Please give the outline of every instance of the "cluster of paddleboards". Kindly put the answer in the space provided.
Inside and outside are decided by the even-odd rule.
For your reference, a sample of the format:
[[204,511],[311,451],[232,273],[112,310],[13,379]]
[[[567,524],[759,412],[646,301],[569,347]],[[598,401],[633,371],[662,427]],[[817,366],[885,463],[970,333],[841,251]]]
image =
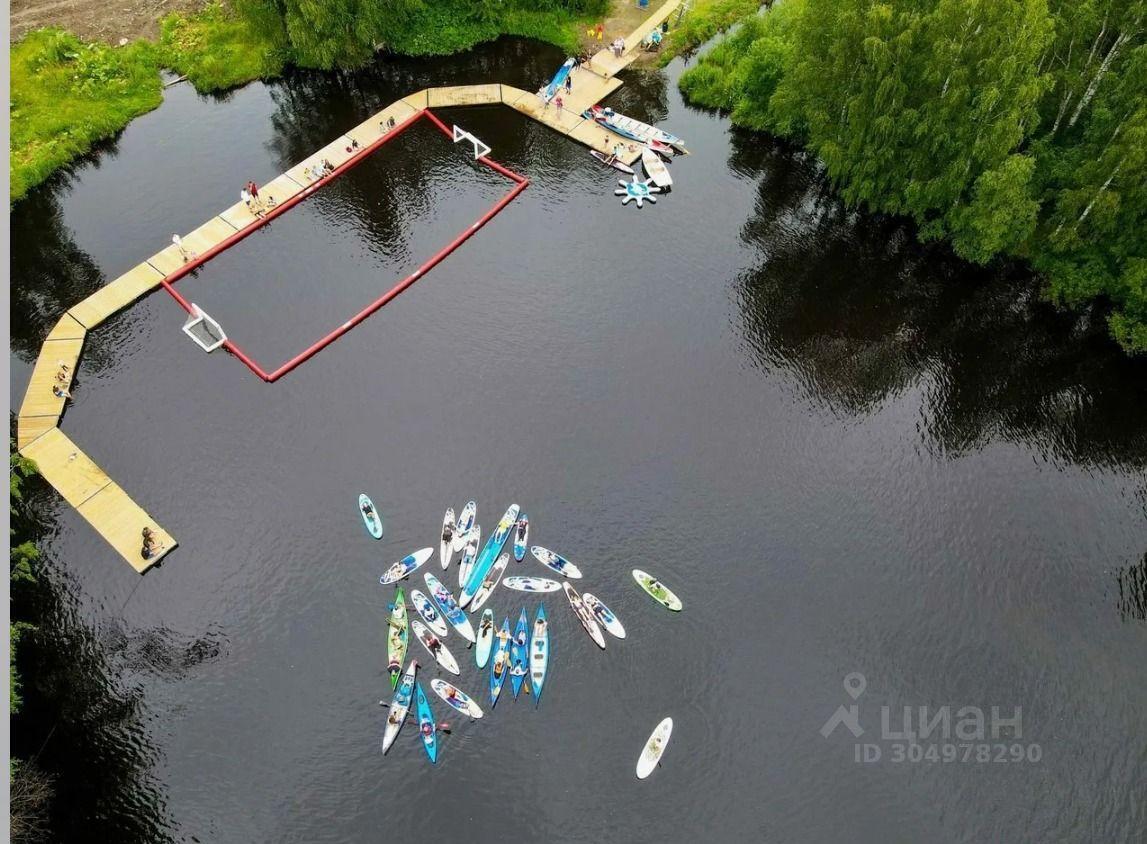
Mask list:
[[653,194],[670,192],[673,180],[666,163],[678,155],[687,154],[683,140],[656,127],[616,113],[611,108],[595,105],[584,112],[584,118],[592,120],[613,132],[639,144],[641,151],[640,159],[646,178],[641,180],[632,167],[615,157],[593,149],[589,154],[602,163],[632,177],[632,182],[619,182],[621,188],[614,193],[622,197],[623,204],[635,199],[640,208],[643,199],[655,203],[657,199]]
[[[539,706],[546,683],[553,638],[545,606],[540,603],[532,614],[522,607],[512,628],[509,614],[496,627],[494,610],[485,606],[499,585],[513,591],[543,596],[561,591],[582,628],[600,649],[606,649],[606,636],[625,640],[627,633],[620,619],[600,598],[588,592],[581,595],[571,582],[584,577],[580,568],[561,554],[529,542],[530,518],[512,503],[478,551],[483,530],[476,520],[477,506],[470,500],[457,517],[451,507],[444,515],[438,550],[441,580],[432,570],[421,573],[427,591],[412,587],[409,597],[418,617],[408,615],[405,589],[398,585],[387,618],[387,659],[392,695],[381,745],[385,755],[413,710],[421,741],[432,764],[438,760],[438,733],[449,728],[436,722],[430,701],[417,679],[418,659],[407,659],[411,632],[441,671],[458,678],[463,665],[445,640],[452,638],[464,649],[472,649],[477,670],[488,671],[488,706],[493,710],[503,693],[507,678],[515,700],[524,688]],[[444,703],[473,720],[485,717],[481,704],[455,684],[436,676],[429,687]],[[399,584],[435,558],[433,547],[417,549],[386,568],[379,581],[383,585]],[[659,725],[643,749],[636,768],[639,778],[652,772],[668,740],[673,723],[668,718]],[[636,583],[662,607],[680,612],[682,601],[654,577],[636,568],[632,573]],[[382,537],[382,519],[367,496],[361,495],[360,508],[369,536]],[[528,553],[550,576],[519,574],[503,577],[512,560],[522,564]],[[449,570],[457,556],[457,599],[451,588]],[[482,610],[476,629],[469,616]]]

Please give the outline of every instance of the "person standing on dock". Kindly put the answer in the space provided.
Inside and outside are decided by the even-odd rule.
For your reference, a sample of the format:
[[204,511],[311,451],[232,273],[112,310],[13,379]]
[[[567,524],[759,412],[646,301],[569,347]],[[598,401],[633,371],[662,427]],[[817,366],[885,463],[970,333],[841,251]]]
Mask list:
[[572,95],[572,75],[567,74],[565,81],[565,88],[567,95]]
[[181,237],[177,234],[173,234],[172,238],[172,242],[177,248],[185,263],[195,257],[195,253],[189,250],[183,245]]
[[563,108],[563,99],[559,94],[554,100],[556,107],[556,111],[559,118],[561,117]]

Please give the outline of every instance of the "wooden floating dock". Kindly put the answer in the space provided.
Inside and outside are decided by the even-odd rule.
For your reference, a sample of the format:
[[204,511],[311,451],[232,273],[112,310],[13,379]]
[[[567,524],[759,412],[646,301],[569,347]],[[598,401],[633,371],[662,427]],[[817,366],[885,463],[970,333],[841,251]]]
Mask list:
[[[60,430],[59,423],[67,399],[53,394],[53,386],[70,389],[87,333],[161,285],[168,285],[187,271],[187,258],[172,243],[67,310],[45,338],[17,418],[17,447],[20,453],[36,462],[40,473],[139,574],[147,571],[176,546],[176,540],[166,532]],[[629,148],[632,142],[583,117],[583,112],[623,85],[615,76],[639,57],[640,43],[679,7],[679,0],[669,0],[625,39],[626,48],[620,58],[605,48],[592,57],[589,68],[577,68],[571,75],[572,93],[561,92],[563,108],[545,104],[537,94],[499,83],[425,89],[401,98],[258,189],[261,201],[274,206],[315,191],[313,171],[328,161],[336,170],[365,154],[395,126],[430,108],[503,104],[586,146],[608,154],[618,142],[626,148],[625,161],[631,165],[641,154]],[[240,201],[182,237],[182,246],[192,258],[218,253],[263,222]],[[142,559],[142,528],[150,527],[160,546],[152,559]],[[61,365],[68,367],[60,380]]]

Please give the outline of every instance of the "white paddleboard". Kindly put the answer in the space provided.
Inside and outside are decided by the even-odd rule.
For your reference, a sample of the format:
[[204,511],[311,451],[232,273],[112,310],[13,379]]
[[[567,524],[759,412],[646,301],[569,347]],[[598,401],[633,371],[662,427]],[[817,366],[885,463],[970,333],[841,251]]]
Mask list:
[[459,588],[463,588],[468,580],[474,565],[478,550],[481,534],[481,525],[475,525],[470,532],[465,542],[465,546],[462,555],[459,571]]
[[667,717],[659,723],[650,736],[642,750],[636,766],[636,774],[639,779],[643,779],[649,776],[657,766],[670,738],[673,728],[672,718]]
[[617,616],[602,602],[595,596],[587,592],[582,595],[582,599],[585,605],[592,613],[597,621],[615,638],[622,639],[626,638],[626,631]]
[[431,688],[449,705],[461,713],[468,715],[472,718],[479,719],[483,717],[483,712],[479,705],[457,687],[439,678],[431,679]]
[[439,647],[437,652],[432,651],[429,644],[430,631],[420,620],[416,619],[411,622],[411,627],[416,636],[430,655],[435,658],[440,665],[452,674],[459,675],[460,671],[458,664],[444,644],[439,639]]
[[597,645],[604,650],[606,645],[603,635],[593,615],[585,605],[580,596],[570,583],[564,582],[563,588],[572,609],[586,631]]
[[534,545],[530,550],[534,557],[544,566],[568,578],[579,579],[583,576],[579,568],[560,555],[540,546]]
[[445,621],[435,608],[432,602],[419,590],[413,589],[410,594],[413,603],[419,614],[426,623],[438,636],[443,637],[448,635],[448,628]]
[[477,646],[475,650],[475,658],[477,667],[481,669],[485,667],[489,659],[495,632],[494,627],[493,612],[488,607],[483,613],[477,635]]
[[503,553],[497,560],[481,586],[475,594],[468,609],[471,614],[481,608],[497,586],[509,562],[511,556],[507,553]]
[[454,551],[455,521],[455,517],[453,508],[448,508],[445,513],[442,525],[442,531],[440,541],[440,555],[441,565],[443,569],[448,568]]
[[557,581],[551,579],[531,576],[513,576],[503,579],[503,585],[507,588],[518,591],[528,592],[545,593],[561,590],[561,584]]
[[666,165],[660,156],[646,146],[642,151],[641,159],[643,167],[648,177],[659,187],[664,189],[672,186],[672,178]]
[[476,513],[476,503],[472,500],[466,504],[459,516],[455,531],[453,551],[456,553],[462,549],[465,544],[468,534],[474,525]]
[[416,551],[389,567],[379,580],[381,584],[386,585],[396,582],[407,577],[427,562],[433,556],[433,549],[428,547]]

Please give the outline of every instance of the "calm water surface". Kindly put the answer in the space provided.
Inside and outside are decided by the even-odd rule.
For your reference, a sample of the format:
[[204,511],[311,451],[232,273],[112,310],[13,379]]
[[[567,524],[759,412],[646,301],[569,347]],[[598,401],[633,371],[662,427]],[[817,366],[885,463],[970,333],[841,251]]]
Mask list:
[[[364,325],[275,385],[262,384],[234,359],[201,353],[179,331],[184,313],[159,291],[90,335],[63,429],[182,542],[161,568],[138,579],[58,497],[44,497],[59,524],[43,542],[57,564],[61,619],[91,632],[75,682],[132,703],[87,717],[105,768],[72,758],[85,776],[106,782],[98,805],[78,804],[72,838],[233,842],[366,842],[398,835],[490,841],[805,841],[1142,840],[1147,833],[1147,474],[1147,368],[1124,360],[1095,325],[1053,313],[1020,270],[981,271],[919,246],[904,226],[844,210],[806,157],[683,105],[671,69],[630,74],[611,104],[686,137],[694,154],[671,165],[677,188],[650,209],[623,208],[611,194],[616,182],[576,145],[504,108],[441,111],[491,144],[495,156],[533,184],[478,236]],[[13,401],[18,405],[42,336],[64,309],[232,202],[246,179],[265,181],[400,95],[427,85],[495,81],[535,87],[563,58],[550,48],[507,39],[453,60],[387,63],[357,74],[303,74],[208,99],[182,85],[96,157],[26,199],[13,211]],[[484,721],[456,724],[431,768],[410,726],[385,758],[380,754],[385,684],[383,568],[412,549],[434,543],[443,510],[475,498],[486,534],[512,500],[531,514],[533,540],[570,556],[630,634],[599,653],[559,597],[547,598],[555,649],[542,704],[505,697]],[[179,285],[269,368],[340,323],[465,227],[508,186],[435,132],[419,128]],[[881,711],[941,707],[1022,710],[1021,761],[895,761],[897,741],[882,734]],[[641,783],[632,770],[647,733],[667,713],[678,725],[661,770]],[[633,566],[656,572],[686,603],[680,616],[660,611],[629,579]],[[359,490],[371,493],[388,521],[384,542],[368,541],[354,507]],[[447,642],[465,664],[459,685],[484,699],[485,680],[453,635]],[[855,704],[862,736],[821,730],[840,707]],[[515,617],[524,596],[499,590],[490,606]],[[855,671],[866,681],[855,702],[841,682]],[[863,743],[880,749],[880,762],[854,761]],[[508,573],[543,574],[531,561]]]

